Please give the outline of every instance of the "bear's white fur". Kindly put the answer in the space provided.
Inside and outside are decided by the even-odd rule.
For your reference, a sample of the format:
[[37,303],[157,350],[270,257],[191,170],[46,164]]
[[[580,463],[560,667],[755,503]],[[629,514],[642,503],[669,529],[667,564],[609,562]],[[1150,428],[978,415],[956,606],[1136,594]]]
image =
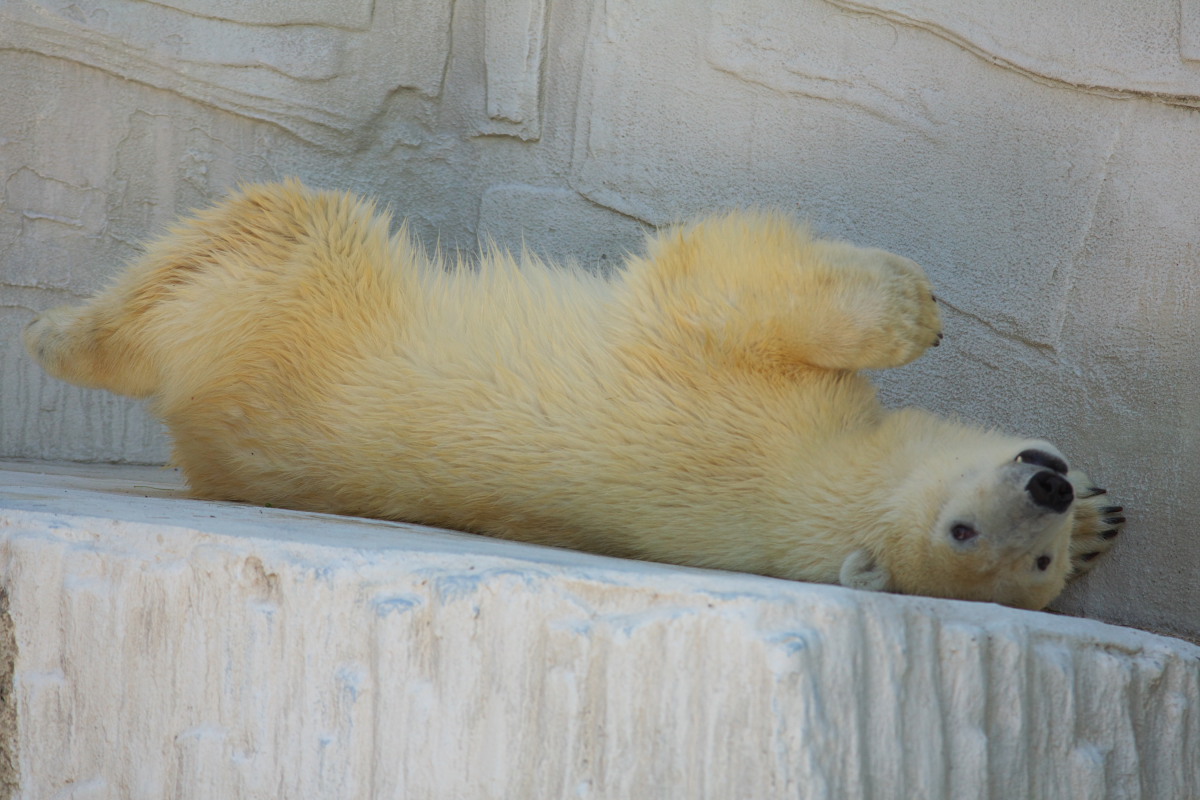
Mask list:
[[81,307],[52,309],[27,327],[26,346],[51,374],[78,384],[148,399],[174,436],[174,456],[196,496],[410,521],[607,554],[877,589],[1042,607],[1109,545],[1124,519],[1050,444],[964,426],[915,409],[885,411],[861,370],[907,364],[941,338],[937,305],[921,268],[899,255],[819,239],[781,214],[736,212],[661,232],[612,279],[491,251],[476,265],[447,265],[429,255],[366,201],[288,183],[247,188],[160,239],[108,289]]

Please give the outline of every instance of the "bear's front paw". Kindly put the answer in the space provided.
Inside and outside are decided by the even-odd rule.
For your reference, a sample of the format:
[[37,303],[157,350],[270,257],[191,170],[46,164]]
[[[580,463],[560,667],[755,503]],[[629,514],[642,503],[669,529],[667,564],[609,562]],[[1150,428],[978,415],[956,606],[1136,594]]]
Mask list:
[[1112,548],[1126,521],[1122,507],[1112,503],[1105,489],[1092,486],[1085,476],[1072,474],[1071,478],[1076,487],[1075,519],[1070,549],[1071,568],[1067,578],[1071,580],[1089,571],[1097,562],[1100,556]]
[[885,251],[867,251],[874,276],[874,303],[878,316],[876,325],[868,327],[869,334],[862,353],[863,359],[862,368],[884,368],[901,366],[914,360],[930,347],[938,345],[942,339],[941,317],[936,299],[929,281],[921,268],[913,261]]

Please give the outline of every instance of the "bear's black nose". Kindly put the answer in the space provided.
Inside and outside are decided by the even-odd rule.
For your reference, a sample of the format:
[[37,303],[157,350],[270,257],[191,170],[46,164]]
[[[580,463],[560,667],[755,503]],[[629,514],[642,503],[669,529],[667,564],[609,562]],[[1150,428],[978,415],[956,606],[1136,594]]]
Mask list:
[[1034,475],[1025,486],[1037,506],[1048,509],[1056,513],[1060,513],[1066,510],[1071,504],[1074,498],[1073,488],[1070,482],[1055,472],[1048,470],[1043,470]]

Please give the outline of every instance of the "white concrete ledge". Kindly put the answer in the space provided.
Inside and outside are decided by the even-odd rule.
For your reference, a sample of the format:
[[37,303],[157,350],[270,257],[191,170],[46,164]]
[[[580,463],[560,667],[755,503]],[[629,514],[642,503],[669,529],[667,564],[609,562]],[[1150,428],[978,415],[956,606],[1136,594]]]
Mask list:
[[607,559],[404,525],[181,499],[172,473],[113,467],[57,468],[0,464],[0,541],[2,604],[0,684],[0,786],[18,798],[637,798],[1200,798],[1200,646],[1090,621],[975,604],[870,594],[756,577]]

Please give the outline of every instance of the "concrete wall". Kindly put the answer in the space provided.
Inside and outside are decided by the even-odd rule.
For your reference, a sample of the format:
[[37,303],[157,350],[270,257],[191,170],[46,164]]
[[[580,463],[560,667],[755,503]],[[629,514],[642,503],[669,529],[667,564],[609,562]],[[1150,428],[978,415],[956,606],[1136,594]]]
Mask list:
[[621,800],[820,798],[827,800],[1183,800],[1200,796],[1200,646],[1101,623],[972,603],[901,597],[593,556],[405,525],[176,498],[161,470],[107,467],[90,476],[22,472],[0,465],[0,653],[0,675],[13,687],[0,698],[0,796],[31,800],[199,800],[355,798],[583,798]]
[[0,456],[153,462],[166,453],[162,431],[134,404],[47,381],[20,352],[17,333],[36,310],[90,293],[177,213],[208,201],[237,181],[286,177],[380,195],[443,246],[473,247],[484,236],[601,266],[616,263],[647,227],[707,209],[750,203],[777,205],[813,219],[822,231],[907,254],[928,267],[946,309],[946,345],[907,369],[879,376],[888,398],[1055,440],[1129,508],[1130,527],[1110,559],[1060,603],[1064,610],[1155,629],[1200,633],[1200,512],[1190,499],[1200,484],[1200,248],[1196,222],[1200,186],[1200,0],[1115,0],[1033,5],[1012,0],[617,0],[551,3],[546,0],[312,0],[243,4],[227,0],[7,0],[0,13]]

